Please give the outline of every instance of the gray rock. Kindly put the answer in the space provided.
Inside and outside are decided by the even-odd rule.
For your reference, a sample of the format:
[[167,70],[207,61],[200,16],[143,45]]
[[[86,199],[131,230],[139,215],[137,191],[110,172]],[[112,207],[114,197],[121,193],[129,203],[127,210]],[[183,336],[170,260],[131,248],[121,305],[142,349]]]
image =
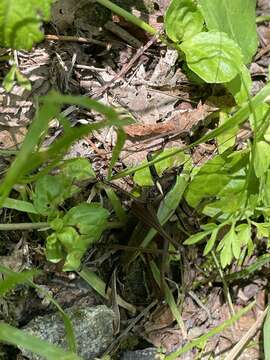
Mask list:
[[157,353],[157,349],[153,348],[146,348],[148,349],[133,351],[128,351],[124,353],[121,357],[121,360],[158,360],[159,358]]
[[[67,309],[65,311],[72,322],[77,343],[78,353],[84,360],[93,360],[103,352],[113,340],[113,325],[114,315],[113,311],[103,305],[93,307],[79,307],[74,306]],[[61,347],[66,348],[65,333],[63,321],[59,314],[53,314],[37,317],[28,323],[24,328],[28,332]],[[31,360],[45,360],[41,357],[21,349],[24,356],[28,357]]]

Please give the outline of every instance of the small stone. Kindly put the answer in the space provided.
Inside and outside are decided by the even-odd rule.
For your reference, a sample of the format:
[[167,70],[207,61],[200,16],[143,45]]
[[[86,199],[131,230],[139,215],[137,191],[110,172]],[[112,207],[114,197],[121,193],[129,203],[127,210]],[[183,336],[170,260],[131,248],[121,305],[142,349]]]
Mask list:
[[[104,305],[93,307],[86,306],[84,307],[75,306],[65,309],[66,314],[68,315],[72,323],[75,336],[77,343],[78,354],[85,360],[93,360],[104,352],[113,339],[113,328],[114,312]],[[65,331],[63,321],[59,313],[52,314],[43,316],[39,316],[30,321],[24,328],[29,333],[63,348],[67,350],[67,346],[65,338]],[[21,349],[23,355],[32,360],[45,360],[38,355],[29,352],[23,349]]]
[[148,348],[148,349],[133,351],[128,351],[122,354],[124,355],[121,356],[121,360],[157,360],[161,358],[158,356],[157,349],[153,348]]

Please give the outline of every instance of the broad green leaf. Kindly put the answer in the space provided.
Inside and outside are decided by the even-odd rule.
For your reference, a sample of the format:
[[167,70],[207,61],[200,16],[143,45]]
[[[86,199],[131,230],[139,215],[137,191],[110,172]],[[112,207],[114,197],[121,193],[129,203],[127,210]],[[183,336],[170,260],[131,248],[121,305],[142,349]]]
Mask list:
[[166,32],[169,38],[173,41],[177,43],[181,41],[189,38],[200,32],[202,30],[204,22],[202,15],[192,0],[172,0],[166,12],[165,17],[165,26]]
[[256,226],[257,230],[257,237],[260,239],[264,237],[268,238],[270,235],[270,223],[254,223],[256,222],[252,223]]
[[52,175],[45,175],[39,179],[36,183],[35,190],[33,194],[33,202],[34,206],[38,213],[45,216],[51,215],[57,208],[63,201],[74,194],[74,188],[71,184],[71,180],[64,176],[60,175],[50,176]]
[[256,28],[256,0],[218,0],[218,4],[216,0],[198,0],[199,7],[203,15],[209,30],[221,31],[224,32],[240,46],[244,57],[244,63],[246,64],[251,62],[252,57],[256,52],[258,44]]
[[204,249],[203,255],[205,256],[213,249],[217,236],[219,229],[220,228],[217,228],[213,230],[209,240],[208,240],[206,245]]
[[1,0],[0,5],[0,45],[7,48],[22,49],[30,50],[35,42],[40,42],[44,36],[41,30],[42,21],[48,21],[50,18],[50,9],[54,0]]
[[238,45],[228,37],[226,33],[212,31],[214,32],[202,32],[183,42],[179,47],[185,54],[188,67],[204,80],[208,83],[225,83],[230,81],[235,78],[240,71],[243,64],[241,51]]
[[264,141],[260,141],[256,143],[255,147],[254,166],[255,173],[258,178],[262,177],[267,171],[269,169],[270,163],[270,145]]
[[81,203],[81,204],[70,209],[65,215],[63,219],[65,226],[75,226],[79,231],[81,235],[86,235],[89,242],[90,243],[97,241],[100,237],[102,233],[106,228],[108,223],[107,220],[109,216],[109,212],[102,207],[100,203]]
[[126,135],[122,128],[118,128],[117,131],[117,140],[116,144],[113,149],[112,156],[109,167],[108,174],[108,180],[111,180],[112,170],[115,164],[118,159],[126,140]]
[[208,231],[203,231],[205,232],[200,232],[190,236],[187,240],[184,241],[184,245],[192,245],[197,243],[206,237],[210,232]]
[[264,352],[265,360],[270,360],[270,307],[268,304],[268,309],[265,321],[264,320],[263,333],[263,340]]
[[249,71],[245,65],[241,65],[241,72],[233,79],[229,82],[224,84],[226,87],[233,96],[235,100],[238,105],[242,105],[245,101],[249,100],[250,91],[252,86],[252,81],[251,76]]
[[[160,153],[158,154],[153,156],[154,159],[158,159],[163,156],[172,154],[172,155],[164,160],[157,163],[155,167],[158,175],[161,176],[166,170],[182,164],[187,160],[187,158],[186,154],[182,153],[178,153],[177,155],[173,155],[175,148],[169,148],[171,149],[166,149]],[[136,172],[133,179],[138,186],[152,186],[154,185],[150,171],[148,167],[145,168]],[[143,164],[147,164],[147,161],[144,161]]]
[[59,347],[32,335],[31,335],[25,331],[17,329],[1,321],[0,326],[0,341],[24,348],[25,349],[39,355],[45,359],[50,360],[54,360],[58,359],[65,360],[82,360],[82,358],[71,352],[65,351]]
[[40,273],[39,271],[35,270],[29,270],[18,273],[15,273],[8,275],[2,280],[0,282],[0,296],[3,296],[8,292],[16,287],[17,285],[22,284],[28,281],[28,280],[32,280],[32,278]]
[[56,233],[52,233],[54,234],[49,235],[46,240],[46,252],[45,250],[47,260],[48,260],[54,263],[57,263],[64,259],[65,255],[61,244],[59,241]]
[[76,159],[72,159],[65,161],[61,168],[63,175],[71,179],[71,181],[95,180],[96,176],[91,164],[90,163],[86,158],[74,158]]

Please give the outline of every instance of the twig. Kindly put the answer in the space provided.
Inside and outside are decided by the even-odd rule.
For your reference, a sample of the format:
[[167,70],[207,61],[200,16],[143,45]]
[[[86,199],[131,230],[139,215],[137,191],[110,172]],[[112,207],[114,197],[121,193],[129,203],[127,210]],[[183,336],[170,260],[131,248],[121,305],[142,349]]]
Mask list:
[[58,41],[75,42],[98,45],[104,47],[108,49],[111,47],[111,44],[109,44],[102,42],[98,40],[87,38],[82,37],[70,36],[59,35],[47,34],[49,35],[45,35],[45,39],[49,41]]

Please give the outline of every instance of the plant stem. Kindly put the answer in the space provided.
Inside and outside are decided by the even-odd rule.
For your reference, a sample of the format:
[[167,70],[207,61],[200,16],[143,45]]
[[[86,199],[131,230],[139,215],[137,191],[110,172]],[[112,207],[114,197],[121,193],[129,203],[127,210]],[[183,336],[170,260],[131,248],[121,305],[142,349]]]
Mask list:
[[49,223],[45,222],[38,222],[36,223],[16,223],[4,224],[0,224],[0,231],[4,231],[19,230],[24,230],[41,229],[48,228],[50,227]]
[[157,34],[158,31],[154,28],[139,18],[135,16],[127,11],[123,9],[109,0],[96,0],[98,3],[109,9],[113,12],[122,17],[128,21],[136,25],[150,34],[153,35]]
[[270,15],[262,15],[264,16],[259,16],[256,18],[256,22],[257,24],[260,23],[265,22],[269,22],[270,20]]
[[229,307],[231,314],[231,316],[235,316],[235,312],[233,306],[232,300],[230,294],[229,288],[226,281],[222,270],[218,260],[214,252],[215,251],[211,251],[211,255],[212,255],[214,261],[220,275],[223,285],[224,289],[224,293],[226,298],[228,302]]

